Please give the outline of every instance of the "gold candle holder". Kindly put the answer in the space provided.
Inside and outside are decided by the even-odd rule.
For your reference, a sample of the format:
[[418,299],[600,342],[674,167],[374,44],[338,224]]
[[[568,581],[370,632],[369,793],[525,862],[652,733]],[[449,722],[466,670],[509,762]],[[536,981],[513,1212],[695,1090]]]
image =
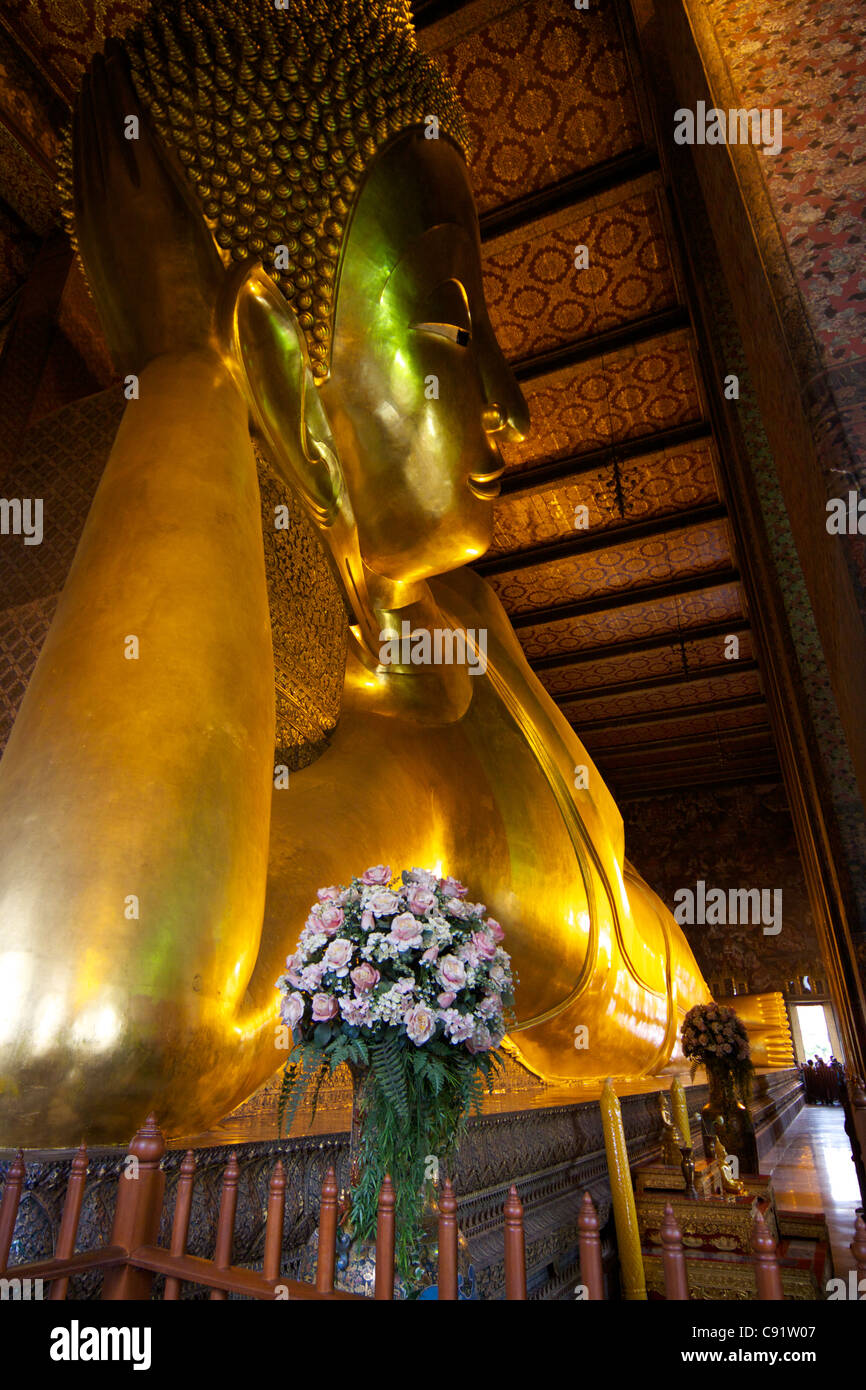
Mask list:
[[628,1300],[647,1300],[646,1286],[637,1216],[620,1103],[614,1091],[611,1078],[606,1078],[600,1100],[601,1113],[612,1197],[624,1297]]
[[691,1127],[684,1088],[678,1078],[674,1078],[670,1087],[671,1105],[673,1122],[680,1134],[683,1143],[691,1147]]

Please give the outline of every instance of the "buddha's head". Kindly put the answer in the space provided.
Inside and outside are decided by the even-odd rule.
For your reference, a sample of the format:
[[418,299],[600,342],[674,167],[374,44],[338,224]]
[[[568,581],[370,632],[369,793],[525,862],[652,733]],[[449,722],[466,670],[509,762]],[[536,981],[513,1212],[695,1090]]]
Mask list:
[[525,402],[496,342],[484,303],[477,218],[467,175],[466,120],[444,75],[417,50],[407,0],[241,0],[167,0],[125,39],[134,84],[158,132],[182,162],[227,265],[237,261],[234,331],[252,405],[270,442],[272,456],[324,529],[349,516],[365,566],[388,581],[412,581],[451,569],[481,555],[489,546],[502,440],[521,437],[528,424]]

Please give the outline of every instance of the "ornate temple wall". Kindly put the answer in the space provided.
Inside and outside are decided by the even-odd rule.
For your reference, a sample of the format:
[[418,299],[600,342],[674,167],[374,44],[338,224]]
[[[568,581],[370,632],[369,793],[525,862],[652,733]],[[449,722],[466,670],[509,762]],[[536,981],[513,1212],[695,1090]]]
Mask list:
[[692,888],[702,879],[709,888],[761,888],[782,891],[782,925],[777,935],[764,935],[762,926],[739,923],[683,926],[705,978],[723,995],[729,993],[729,981],[747,985],[750,993],[785,991],[789,982],[804,975],[823,980],[824,970],[788,804],[781,784],[758,784],[735,787],[715,787],[664,797],[626,801],[623,810],[632,860],[673,911],[677,889]]

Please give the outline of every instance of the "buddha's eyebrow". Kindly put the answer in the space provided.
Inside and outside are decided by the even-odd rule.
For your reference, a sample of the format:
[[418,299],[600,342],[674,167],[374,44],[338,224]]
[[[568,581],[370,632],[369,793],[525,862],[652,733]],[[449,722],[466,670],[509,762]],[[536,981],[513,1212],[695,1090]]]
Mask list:
[[469,248],[474,249],[474,243],[465,226],[457,222],[443,222],[430,227],[408,247],[390,271],[382,286],[380,300],[384,297],[393,278],[398,274],[413,268],[417,263],[420,268],[429,269],[433,244],[442,242],[443,238],[447,236],[465,241]]

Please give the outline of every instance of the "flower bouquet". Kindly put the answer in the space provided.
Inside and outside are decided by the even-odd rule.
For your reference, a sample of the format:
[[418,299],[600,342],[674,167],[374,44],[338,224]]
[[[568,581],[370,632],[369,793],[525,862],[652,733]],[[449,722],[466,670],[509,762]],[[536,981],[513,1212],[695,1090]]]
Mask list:
[[699,1066],[706,1069],[710,1097],[702,1112],[706,1158],[712,1159],[712,1141],[717,1131],[727,1152],[738,1155],[743,1171],[757,1172],[757,1153],[754,1131],[747,1106],[753,1075],[748,1034],[745,1026],[734,1010],[711,1002],[690,1008],[683,1021],[681,1038],[684,1054],[691,1062],[692,1080]]
[[284,1072],[280,1101],[280,1123],[287,1131],[304,1096],[312,1088],[313,1108],[322,1082],[344,1062],[352,1069],[360,1127],[357,1172],[352,1173],[351,1224],[353,1238],[367,1242],[374,1236],[379,1188],[387,1171],[395,1186],[398,1270],[410,1280],[422,1236],[422,1217],[428,1184],[452,1155],[469,1115],[478,1111],[485,1087],[502,1061],[497,1052],[510,1020],[514,982],[500,924],[485,915],[484,905],[467,901],[467,889],[457,881],[420,868],[405,872],[395,881],[387,865],[367,869],[347,887],[320,889],[284,975],[276,983],[282,995],[280,1015],[293,1032],[294,1050]]

